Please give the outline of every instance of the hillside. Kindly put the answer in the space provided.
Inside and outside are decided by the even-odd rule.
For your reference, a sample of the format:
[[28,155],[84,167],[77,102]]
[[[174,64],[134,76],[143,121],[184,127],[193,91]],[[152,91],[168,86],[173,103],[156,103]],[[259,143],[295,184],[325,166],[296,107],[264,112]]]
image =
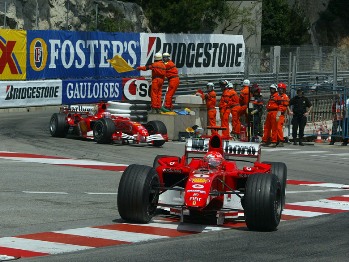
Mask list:
[[[145,16],[141,7],[135,4],[122,1],[110,0],[23,0],[0,0],[0,29],[4,24],[5,2],[7,3],[6,16],[6,28],[30,29],[75,30],[95,30],[97,23],[101,23],[103,18],[107,17],[110,21],[114,20],[119,21],[113,29],[118,30],[118,25],[121,25],[129,31],[138,32],[150,32]],[[287,0],[290,6],[296,3],[300,5],[311,24],[312,43],[315,45],[332,46],[344,45],[349,46],[349,27],[347,26],[349,21],[349,0]],[[96,10],[98,13],[98,20],[96,20]]]

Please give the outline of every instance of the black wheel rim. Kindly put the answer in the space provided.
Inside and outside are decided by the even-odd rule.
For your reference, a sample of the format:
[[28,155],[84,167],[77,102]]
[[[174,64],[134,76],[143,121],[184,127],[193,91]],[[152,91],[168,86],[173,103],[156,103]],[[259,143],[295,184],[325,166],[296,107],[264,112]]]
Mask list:
[[57,128],[56,118],[51,118],[50,125],[50,130],[51,134],[54,134],[56,132]]
[[95,124],[94,135],[96,139],[99,139],[101,136],[102,138],[103,132],[103,125],[101,123],[97,123]]
[[276,198],[274,202],[274,209],[275,215],[278,221],[279,220],[281,219],[282,205],[282,194],[280,189],[279,188],[276,192]]
[[149,215],[153,215],[155,212],[156,211],[159,197],[159,182],[157,178],[155,176],[150,183],[149,200],[149,204],[147,210],[147,211]]

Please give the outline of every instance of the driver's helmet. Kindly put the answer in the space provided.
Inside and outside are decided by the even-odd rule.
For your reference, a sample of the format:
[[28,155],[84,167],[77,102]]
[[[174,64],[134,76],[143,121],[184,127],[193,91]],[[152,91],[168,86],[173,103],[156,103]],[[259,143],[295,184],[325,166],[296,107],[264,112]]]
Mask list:
[[111,118],[111,113],[109,112],[103,112],[102,115],[103,118]]
[[220,167],[224,159],[221,153],[217,152],[209,152],[204,156],[203,160],[206,165],[210,168],[216,168]]

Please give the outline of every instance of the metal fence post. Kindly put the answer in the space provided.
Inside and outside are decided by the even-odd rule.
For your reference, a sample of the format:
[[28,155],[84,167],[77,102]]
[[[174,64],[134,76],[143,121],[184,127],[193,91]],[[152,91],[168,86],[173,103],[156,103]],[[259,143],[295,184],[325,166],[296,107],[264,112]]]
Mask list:
[[6,26],[6,22],[7,10],[7,3],[5,0],[4,5],[4,18],[3,27],[5,30]]
[[248,48],[246,48],[245,59],[245,68],[244,77],[246,80],[249,76],[249,71],[250,53]]
[[289,58],[288,73],[288,83],[287,83],[289,87],[291,85],[292,69],[292,52],[289,52]]
[[336,49],[333,50],[335,50],[334,54],[333,65],[333,90],[337,91],[337,73],[338,59]]

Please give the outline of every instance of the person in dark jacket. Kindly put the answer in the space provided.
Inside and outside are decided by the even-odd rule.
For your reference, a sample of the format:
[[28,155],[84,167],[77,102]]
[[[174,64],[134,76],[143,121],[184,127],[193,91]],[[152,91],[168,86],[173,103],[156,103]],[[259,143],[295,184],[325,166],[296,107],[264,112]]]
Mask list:
[[292,98],[289,103],[289,114],[293,116],[291,124],[292,124],[292,130],[293,144],[297,146],[297,131],[299,130],[298,136],[299,140],[299,145],[304,146],[302,140],[304,136],[304,130],[307,122],[307,118],[312,108],[312,105],[308,98],[304,96],[302,89],[298,89],[297,91],[297,95]]

